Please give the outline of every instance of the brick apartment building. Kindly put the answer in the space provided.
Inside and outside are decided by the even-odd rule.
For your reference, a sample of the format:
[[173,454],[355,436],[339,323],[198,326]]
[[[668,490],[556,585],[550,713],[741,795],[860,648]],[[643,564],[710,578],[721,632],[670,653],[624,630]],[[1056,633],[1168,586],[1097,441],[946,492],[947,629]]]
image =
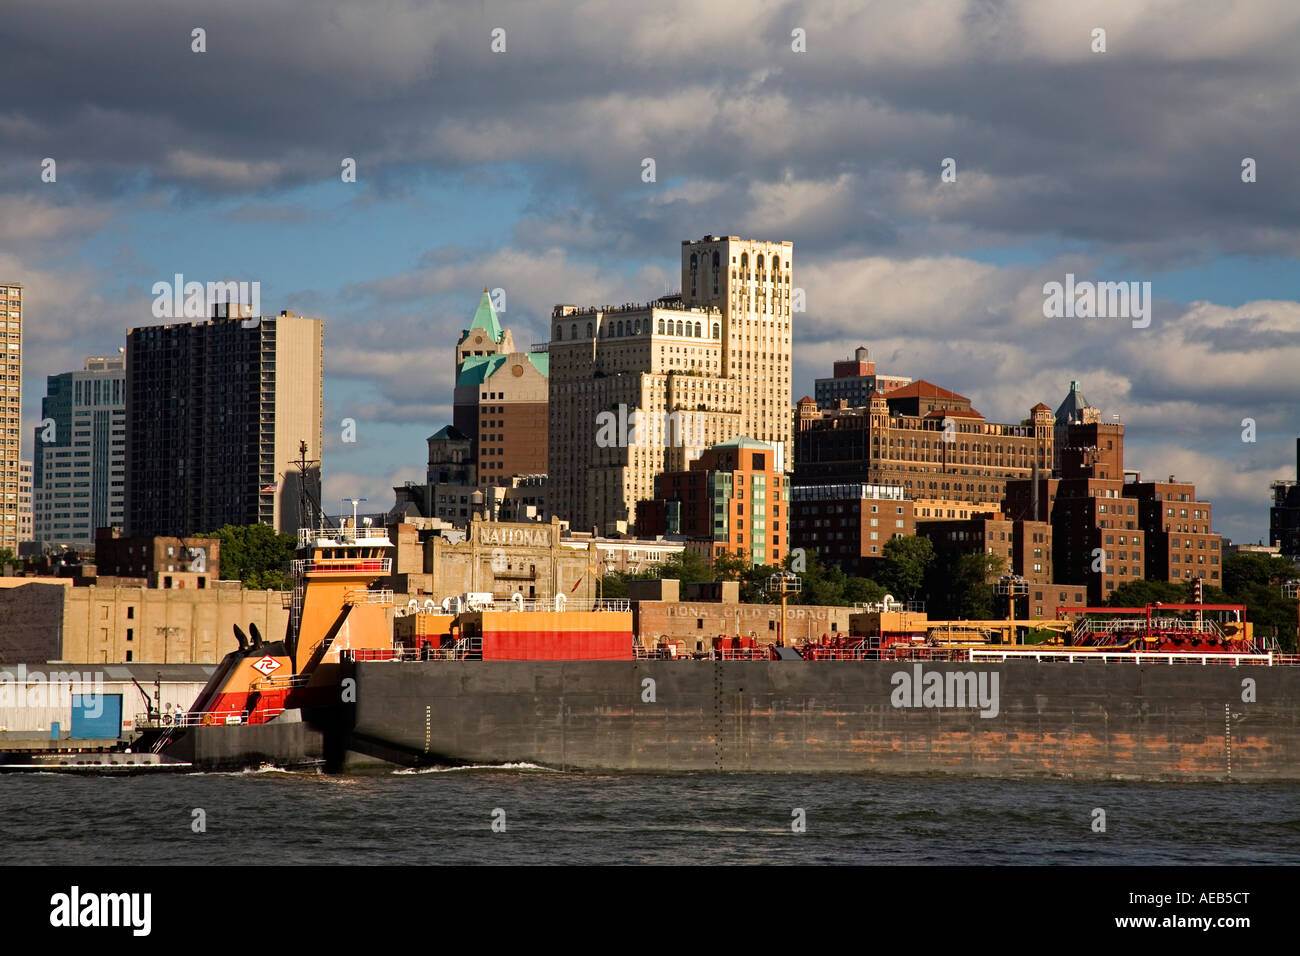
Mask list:
[[917,507],[951,511],[954,501],[971,505],[970,511],[999,509],[1008,481],[1051,472],[1054,453],[1054,420],[1049,407],[1039,402],[1022,424],[992,424],[971,407],[970,399],[921,379],[887,393],[874,392],[865,407],[821,410],[811,398],[800,399],[796,413],[794,485],[854,483],[900,486]]
[[915,532],[914,502],[905,497],[901,486],[881,486],[859,483],[795,486],[790,489],[791,546],[813,552],[825,563],[838,566],[850,575],[868,577],[881,558],[885,544],[891,539],[911,535]]
[[782,564],[789,548],[790,537],[788,488],[773,445],[742,436],[707,448],[687,471],[661,473],[655,480],[656,498],[637,502],[636,525],[639,535],[685,535],[688,547],[699,552],[711,564],[716,555],[725,552],[744,557],[754,566]]
[[869,359],[869,350],[865,347],[858,347],[852,359],[833,362],[833,376],[829,378],[819,378],[815,380],[816,406],[821,409],[839,408],[842,401],[846,407],[865,406],[871,393],[875,391],[886,393],[910,384],[913,380],[905,376],[877,374],[875,362]]
[[1052,526],[1046,521],[1014,520],[999,512],[980,514],[965,520],[916,521],[916,534],[930,540],[937,554],[948,559],[964,554],[975,553],[996,554],[1003,559],[1005,573],[1017,575],[1035,585],[1049,585],[1053,581]]
[[1003,511],[1014,518],[1051,522],[1053,570],[1058,582],[1087,585],[1087,601],[1098,605],[1125,582],[1144,579],[1182,581],[1200,577],[1213,586],[1221,586],[1222,538],[1211,530],[1211,504],[1197,499],[1194,485],[1176,480],[1143,482],[1139,473],[1124,469],[1124,425],[1101,422],[1099,410],[1085,404],[1078,383],[1072,381],[1070,392],[1057,415],[1058,476],[1008,482]]

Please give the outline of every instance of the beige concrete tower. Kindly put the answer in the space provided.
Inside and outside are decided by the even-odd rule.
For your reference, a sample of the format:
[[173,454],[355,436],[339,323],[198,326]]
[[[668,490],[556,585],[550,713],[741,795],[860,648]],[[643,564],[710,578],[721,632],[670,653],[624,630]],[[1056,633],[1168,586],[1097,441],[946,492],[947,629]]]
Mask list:
[[663,472],[682,472],[709,446],[744,436],[773,443],[779,470],[788,469],[791,434],[790,393],[790,274],[791,244],[708,237],[682,244],[683,293],[647,303],[595,308],[559,305],[552,312],[550,344],[548,505],[553,513],[583,532],[597,526],[604,535],[631,529],[637,501],[654,497],[654,477]]
[[722,312],[723,377],[739,381],[741,428],[748,437],[781,445],[788,466],[792,435],[791,409],[792,339],[792,243],[709,236],[699,240],[686,240],[682,246],[682,298],[684,307],[712,307]]
[[0,434],[0,484],[4,485],[0,497],[0,548],[8,548],[17,553],[20,536],[22,385],[23,291],[20,284],[0,281],[0,354],[0,381],[4,382],[0,394],[0,417],[3,421],[3,430]]

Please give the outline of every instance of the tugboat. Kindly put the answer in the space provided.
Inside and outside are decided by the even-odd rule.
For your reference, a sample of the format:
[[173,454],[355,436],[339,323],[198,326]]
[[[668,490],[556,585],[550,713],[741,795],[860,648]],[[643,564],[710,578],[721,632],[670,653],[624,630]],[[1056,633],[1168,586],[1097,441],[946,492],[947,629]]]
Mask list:
[[237,769],[268,764],[289,769],[319,768],[326,763],[326,739],[346,718],[351,695],[341,667],[342,655],[360,651],[362,657],[393,655],[392,630],[387,611],[393,606],[393,592],[373,586],[391,573],[393,545],[385,530],[372,528],[368,519],[354,518],[337,529],[302,529],[299,534],[299,556],[293,563],[294,587],[291,593],[289,630],[283,640],[266,641],[254,625],[248,636],[236,626],[237,649],[227,654],[188,712],[177,716],[146,714],[136,720],[144,734],[136,746],[159,755],[164,761],[182,761],[198,770]]

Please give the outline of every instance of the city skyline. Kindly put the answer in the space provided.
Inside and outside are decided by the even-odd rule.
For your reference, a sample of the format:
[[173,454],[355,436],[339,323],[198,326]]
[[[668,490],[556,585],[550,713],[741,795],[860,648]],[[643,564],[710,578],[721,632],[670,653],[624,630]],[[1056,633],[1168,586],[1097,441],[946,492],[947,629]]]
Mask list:
[[[51,13],[19,7],[6,21],[21,55],[0,66],[12,90],[27,76],[97,71],[104,83],[41,83],[0,130],[0,275],[25,287],[24,457],[30,459],[45,378],[124,345],[126,328],[151,325],[152,284],[173,276],[260,281],[263,312],[291,309],[326,321],[325,507],[354,494],[387,508],[392,486],[423,478],[422,441],[453,418],[447,342],[466,326],[482,287],[502,288],[519,347],[546,340],[554,305],[643,301],[680,289],[675,244],[711,233],[794,241],[808,310],[794,315],[792,398],[815,394],[814,382],[863,344],[885,370],[960,391],[991,421],[1019,421],[1036,401],[1055,406],[1077,379],[1092,402],[1127,425],[1129,464],[1151,478],[1175,474],[1215,504],[1215,529],[1241,543],[1268,539],[1269,482],[1294,477],[1294,440],[1300,429],[1300,303],[1300,203],[1296,195],[1294,50],[1300,14],[1265,2],[1215,18],[1189,15],[1193,5],[1100,4],[1082,13],[954,2],[918,8],[883,3],[864,13],[823,5],[737,8],[725,17],[682,5],[686,29],[664,27],[665,11],[613,5],[619,14],[586,23],[545,2],[519,10],[408,9],[376,25],[331,31],[328,18],[290,9],[245,31],[252,7],[213,12],[199,25],[188,12],[78,5],[79,28],[51,47]],[[1106,319],[1045,319],[1043,285],[1067,279],[1153,283],[1151,327]],[[510,35],[506,53],[491,53],[489,33],[500,22]],[[1050,116],[1016,90],[1051,90]],[[1094,53],[1089,37],[1098,24],[1108,28],[1108,50]],[[191,51],[191,29],[207,29],[207,53]],[[124,56],[140,63],[131,78],[108,62]],[[806,53],[791,49],[793,29],[807,30]],[[356,183],[339,178],[345,159],[356,160]],[[1257,162],[1257,181],[1242,182],[1244,158]],[[42,181],[43,159],[57,160],[57,179]],[[342,420],[356,421],[356,443],[343,441]],[[1256,442],[1242,442],[1243,419],[1254,420]],[[656,181],[642,181],[644,159],[655,159]],[[946,159],[955,159],[955,183],[941,180]],[[1199,70],[1215,75],[1212,89],[1194,81]]]

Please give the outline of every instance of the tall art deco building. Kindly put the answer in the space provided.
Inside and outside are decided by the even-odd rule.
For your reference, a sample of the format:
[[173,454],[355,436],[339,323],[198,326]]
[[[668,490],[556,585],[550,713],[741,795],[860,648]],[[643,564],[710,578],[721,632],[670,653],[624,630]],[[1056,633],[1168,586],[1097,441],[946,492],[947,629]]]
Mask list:
[[23,287],[18,283],[0,281],[0,486],[0,546],[17,552],[20,539],[20,529],[22,460],[21,455],[23,306]]
[[637,500],[654,498],[654,477],[660,473],[684,471],[709,446],[743,436],[775,445],[778,470],[788,470],[791,445],[792,281],[792,243],[708,236],[682,242],[681,292],[648,303],[598,307],[556,306],[551,317],[548,464],[550,510],[580,531],[596,527],[604,534],[631,529]]

